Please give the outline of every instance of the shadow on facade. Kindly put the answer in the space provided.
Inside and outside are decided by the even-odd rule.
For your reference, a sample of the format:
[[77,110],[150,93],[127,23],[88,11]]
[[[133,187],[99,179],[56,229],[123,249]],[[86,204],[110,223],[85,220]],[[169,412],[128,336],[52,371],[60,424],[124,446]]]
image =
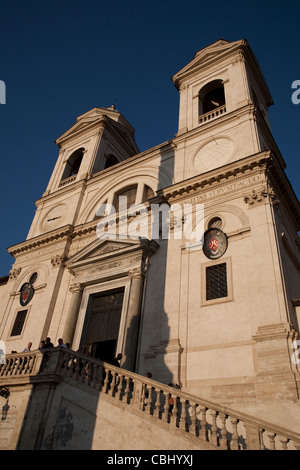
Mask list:
[[[101,423],[97,423],[99,407],[104,385],[105,377],[101,386],[93,387],[93,393],[84,390],[80,383],[89,380],[89,371],[83,374],[84,362],[83,357],[80,367],[72,358],[64,370],[65,380],[56,381],[55,377],[47,383],[32,378],[33,387],[28,403],[18,447],[20,449],[89,449],[96,448],[101,449],[101,441],[97,442],[98,429]],[[169,368],[165,359],[170,338],[170,331],[168,315],[165,309],[165,298],[167,259],[169,239],[154,240],[160,246],[149,259],[145,259],[143,291],[140,300],[140,310],[132,316],[126,330],[126,336],[123,348],[125,360],[121,365],[122,369],[135,371],[143,376],[150,371],[154,380],[166,384],[173,383],[173,371]],[[158,189],[171,185],[174,171],[174,159],[169,148],[166,152],[162,152],[159,173]],[[48,380],[51,375],[51,363],[47,363]],[[154,197],[153,202],[161,204],[165,201]],[[72,377],[77,377],[77,384],[70,382]],[[91,374],[92,379],[96,384],[96,376]],[[52,353],[49,359],[55,362]],[[110,388],[106,386],[106,393]],[[45,361],[42,367],[46,367]]]
[[[169,240],[165,235],[164,231],[170,220],[170,211],[166,212],[164,208],[159,213],[159,220],[152,218],[152,233],[155,233],[155,225],[159,224],[159,238],[154,240],[159,246],[159,248],[149,261],[149,265],[147,269],[141,318],[138,358],[138,362],[136,370],[139,374],[144,375],[148,372],[152,373],[153,379],[166,384],[173,383],[174,377],[172,370],[168,366],[166,360],[167,350],[170,339],[170,330],[168,314],[165,309],[166,301],[166,289],[167,267],[169,244]],[[163,188],[172,184],[174,173],[174,157],[169,147],[166,151],[161,151],[158,178],[158,195]],[[162,207],[167,205],[166,201],[160,196],[152,202]]]

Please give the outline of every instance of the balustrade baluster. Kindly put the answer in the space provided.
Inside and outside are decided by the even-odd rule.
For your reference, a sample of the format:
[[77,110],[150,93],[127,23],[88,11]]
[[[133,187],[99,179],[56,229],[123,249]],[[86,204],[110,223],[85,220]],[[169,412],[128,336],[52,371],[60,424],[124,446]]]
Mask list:
[[105,375],[104,368],[101,364],[98,369],[99,371],[99,373],[97,379],[96,388],[100,390],[104,390],[104,383]]
[[27,373],[30,373],[31,368],[31,364],[33,360],[32,356],[26,356],[28,357],[24,358],[23,367],[23,371],[21,372],[25,375],[27,375]]
[[110,370],[106,368],[105,371],[104,389],[104,391],[107,395],[108,393],[109,382],[110,374]]
[[284,437],[279,437],[279,440],[282,446],[282,450],[286,450],[288,449],[288,445],[289,439]]
[[209,412],[212,418],[211,433],[210,437],[210,441],[212,444],[217,446],[217,432],[218,430],[216,422],[217,412],[214,410],[210,409]]
[[231,450],[239,450],[239,446],[238,441],[239,437],[238,435],[237,428],[238,420],[235,418],[230,418],[230,421],[232,425],[233,430],[232,431],[231,444],[230,446]]
[[260,450],[265,450],[264,437],[263,438],[264,430],[260,428],[259,429],[259,436],[260,446]]
[[4,376],[5,375],[5,371],[7,366],[7,361],[6,359],[5,364],[0,364],[0,377]]
[[177,397],[173,395],[174,400],[173,413],[172,418],[170,418],[170,421],[174,427],[177,427],[177,422],[179,410],[178,404],[178,397]]
[[25,366],[25,374],[30,374],[33,368],[34,360],[34,356],[30,356],[26,358],[28,359],[27,360]]
[[21,375],[24,367],[24,357],[21,357],[17,360],[15,370],[15,375]]
[[92,388],[95,389],[97,388],[100,380],[100,366],[96,364],[94,364],[93,369],[93,379],[91,385]]
[[84,362],[84,367],[82,371],[82,383],[88,384],[89,379],[89,375],[91,366],[91,362],[90,364],[86,359]]
[[197,407],[197,403],[193,402],[191,404],[192,411],[191,409],[191,428],[190,428],[193,434],[198,435],[197,417],[196,411]]
[[17,358],[19,359],[16,359],[14,368],[13,373],[13,375],[18,375],[21,373],[19,372],[22,365],[22,358]]
[[24,374],[30,374],[32,370],[34,362],[34,356],[28,356],[26,359],[26,363],[24,365]]
[[221,413],[219,413],[219,417],[221,421],[220,438],[219,437],[220,448],[224,450],[228,448],[227,446],[228,442],[227,437],[226,420],[227,416],[225,414]]
[[74,374],[76,369],[77,363],[75,357],[70,355],[69,358],[69,359],[66,372],[65,372],[68,377],[72,377]]
[[165,392],[163,392],[163,400],[162,407],[163,405],[162,415],[162,419],[164,422],[168,422],[169,420],[169,399],[171,398],[171,394],[169,394]]
[[182,404],[179,398],[179,401],[181,404],[181,413],[179,424],[179,428],[185,430],[186,432],[186,417],[187,419],[186,407],[187,401],[183,399],[182,402]]
[[77,360],[76,362],[75,373],[75,380],[79,381],[80,379],[81,366],[82,364],[81,360]]
[[116,380],[116,375],[114,371],[110,371],[110,372],[112,378],[109,391],[108,394],[113,397],[114,395],[115,397]]
[[86,375],[86,370],[85,365],[86,367],[85,360],[82,360],[81,363],[79,378],[79,382],[82,383],[86,382],[85,381]]
[[11,375],[13,366],[15,361],[15,359],[10,359],[7,364],[7,371],[6,375]]
[[151,414],[152,412],[152,399],[153,399],[152,395],[152,391],[153,391],[152,387],[149,387],[148,392],[148,403],[147,405],[148,409],[148,413]]
[[122,398],[123,386],[123,382],[124,376],[122,375],[118,375],[117,380],[118,389],[117,392],[117,396],[118,400],[120,400],[121,402]]
[[129,404],[130,402],[130,378],[126,376],[123,378],[125,378],[126,384],[124,393],[125,397],[125,402]]
[[17,370],[18,366],[18,362],[19,362],[17,358],[14,358],[12,362],[11,361],[10,371],[10,375],[15,375],[15,371]]
[[275,450],[276,446],[275,448],[275,433],[268,433],[267,435],[269,439],[270,443],[269,446],[270,444],[269,450]]
[[[151,409],[151,388],[149,388],[146,382],[143,386],[142,397],[142,406],[144,411],[148,411],[150,415]],[[149,410],[150,408],[150,412]]]
[[22,358],[20,357],[18,358],[16,358],[15,361],[12,373],[12,375],[19,375],[19,370],[22,364]]
[[65,370],[67,366],[68,362],[69,355],[67,352],[66,354],[62,354],[60,359],[58,363],[58,366],[57,371],[60,373],[64,373]]
[[9,358],[7,365],[7,373],[4,375],[11,375],[12,367],[14,363],[14,360],[10,359]]
[[206,428],[207,424],[206,415],[206,407],[201,407],[200,410],[201,412],[200,427],[201,425],[199,435],[202,439],[207,440],[207,432]]
[[86,379],[86,383],[89,387],[91,385],[93,374],[93,367],[94,367],[92,363],[87,362],[86,365],[86,373],[87,371]]
[[156,396],[155,409],[153,414],[158,418],[160,417],[161,399],[161,390],[156,390],[155,388]]

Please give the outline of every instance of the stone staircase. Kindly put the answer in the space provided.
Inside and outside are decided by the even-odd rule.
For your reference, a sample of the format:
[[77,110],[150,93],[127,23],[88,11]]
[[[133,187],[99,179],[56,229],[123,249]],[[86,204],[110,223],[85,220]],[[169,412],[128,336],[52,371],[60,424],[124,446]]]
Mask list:
[[[48,448],[55,449],[59,438],[60,448],[78,448],[78,444],[93,449],[120,449],[121,442],[125,449],[151,449],[151,443],[155,449],[167,450],[174,449],[230,450],[300,450],[300,434],[288,430],[273,424],[198,397],[139,375],[64,348],[49,349],[49,350],[7,355],[5,364],[0,366],[0,386],[3,390],[8,389],[10,395],[7,401],[7,413],[0,422],[0,449],[1,447],[1,425],[5,424],[18,439],[7,441],[1,448],[32,449]],[[150,440],[146,447],[145,438],[147,432]],[[173,406],[171,411],[168,402],[173,398]],[[15,416],[14,420],[10,419],[10,414]]]

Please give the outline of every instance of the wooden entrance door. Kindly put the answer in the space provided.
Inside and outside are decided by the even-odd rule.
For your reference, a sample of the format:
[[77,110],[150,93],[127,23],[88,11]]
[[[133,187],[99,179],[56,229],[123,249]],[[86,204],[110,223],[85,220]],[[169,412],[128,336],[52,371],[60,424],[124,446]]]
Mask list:
[[103,361],[109,361],[121,351],[116,351],[123,302],[124,290],[116,292],[112,292],[103,294],[97,294],[93,296],[89,318],[87,332],[85,342],[91,352],[92,356]]

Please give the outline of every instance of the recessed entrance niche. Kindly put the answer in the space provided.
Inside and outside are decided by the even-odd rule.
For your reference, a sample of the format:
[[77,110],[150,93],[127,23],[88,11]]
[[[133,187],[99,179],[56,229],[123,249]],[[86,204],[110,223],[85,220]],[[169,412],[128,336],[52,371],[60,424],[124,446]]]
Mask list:
[[116,351],[123,303],[124,289],[118,289],[120,290],[108,292],[90,295],[88,306],[82,337],[81,344],[87,348],[93,358],[108,362],[120,351]]

